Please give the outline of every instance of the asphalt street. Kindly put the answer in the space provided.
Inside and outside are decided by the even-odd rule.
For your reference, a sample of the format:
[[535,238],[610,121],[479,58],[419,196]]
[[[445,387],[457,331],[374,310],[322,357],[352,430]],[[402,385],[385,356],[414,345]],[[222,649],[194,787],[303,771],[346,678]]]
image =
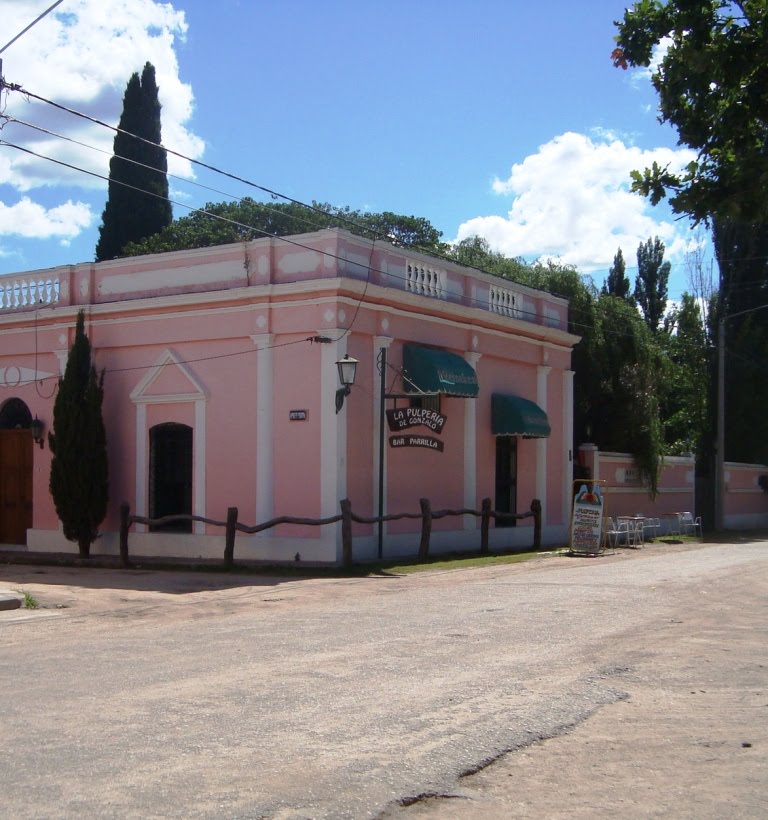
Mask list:
[[[766,657],[753,658],[754,645],[765,648],[768,541],[746,540],[740,543],[671,547],[658,544],[641,551],[588,560],[546,555],[525,564],[390,577],[325,580],[293,580],[179,573],[0,567],[0,587],[33,594],[41,608],[0,612],[0,734],[4,745],[0,779],[0,811],[8,817],[193,817],[356,818],[394,816],[428,806],[427,796],[460,796],[472,811],[466,776],[533,748],[547,749],[544,739],[575,735],[596,715],[629,700],[628,674],[659,662],[685,665],[687,676],[707,678],[706,657],[695,662],[699,626],[716,610],[721,627],[732,614],[747,612],[754,621],[745,633],[759,641],[745,648],[751,671],[744,684],[758,699],[744,698],[741,718],[768,726]],[[763,768],[740,810],[732,795],[733,816],[751,817],[755,799],[768,797]],[[487,816],[514,816],[513,810],[486,805]],[[547,816],[526,803],[519,816]],[[448,816],[445,803],[434,816]]]

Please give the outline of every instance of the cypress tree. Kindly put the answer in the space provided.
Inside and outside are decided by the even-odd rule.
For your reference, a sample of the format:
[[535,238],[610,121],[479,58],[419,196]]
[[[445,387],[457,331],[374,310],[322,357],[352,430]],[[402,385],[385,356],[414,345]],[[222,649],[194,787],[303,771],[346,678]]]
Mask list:
[[53,457],[49,485],[58,517],[62,521],[64,537],[78,543],[80,556],[89,557],[90,545],[98,535],[98,527],[106,515],[108,498],[108,467],[105,429],[102,414],[104,372],[99,377],[91,360],[91,346],[84,330],[84,312],[80,311],[77,318],[75,339],[69,354],[64,375],[59,381],[53,416],[53,431],[47,436]]
[[[110,168],[107,203],[103,212],[99,238],[96,249],[96,262],[121,256],[126,243],[140,241],[157,233],[172,222],[172,209],[168,199],[167,156],[165,149],[161,147],[161,111],[154,67],[147,61],[141,75],[134,73],[128,81],[123,101],[123,110],[115,138]],[[158,145],[151,145],[141,139],[147,140]]]
[[658,330],[666,308],[668,289],[668,282],[671,266],[669,262],[663,261],[665,246],[660,238],[656,237],[640,244],[637,250],[638,272],[635,286],[634,297],[641,310],[646,323],[653,333]]
[[615,257],[602,291],[606,295],[611,295],[626,300],[630,300],[630,283],[629,279],[626,275],[626,268],[622,250],[619,248]]

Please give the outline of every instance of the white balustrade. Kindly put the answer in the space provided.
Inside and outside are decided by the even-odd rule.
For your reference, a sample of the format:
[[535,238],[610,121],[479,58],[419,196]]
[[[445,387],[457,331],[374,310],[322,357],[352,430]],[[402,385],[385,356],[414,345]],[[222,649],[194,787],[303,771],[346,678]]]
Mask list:
[[5,277],[0,277],[0,311],[26,310],[31,308],[47,306],[58,302],[60,294],[60,284],[58,276],[48,278],[33,274],[17,277],[13,276]]
[[443,298],[443,284],[442,280],[443,276],[443,272],[415,263],[407,262],[406,289],[407,291],[422,295],[438,298]]
[[489,291],[489,310],[504,315],[516,318],[522,318],[522,312],[520,306],[520,295],[514,291],[509,289],[496,286],[490,286]]

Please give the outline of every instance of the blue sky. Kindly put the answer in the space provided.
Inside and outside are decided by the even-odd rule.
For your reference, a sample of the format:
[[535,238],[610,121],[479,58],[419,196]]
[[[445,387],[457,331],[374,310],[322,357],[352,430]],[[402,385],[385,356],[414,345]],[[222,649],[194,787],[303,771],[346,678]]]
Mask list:
[[[359,209],[386,210],[426,217],[451,241],[475,233],[485,236],[494,248],[529,260],[551,257],[574,264],[601,284],[619,245],[632,275],[637,245],[654,234],[664,239],[673,268],[669,298],[676,299],[687,286],[685,253],[702,233],[628,192],[628,171],[658,161],[681,165],[690,156],[677,147],[675,131],[656,122],[656,97],[644,73],[615,70],[610,60],[616,21],[626,5],[616,0],[519,2],[507,0],[327,0],[171,0],[65,0],[51,13],[3,53],[5,81],[116,125],[127,78],[148,60],[156,66],[163,109],[163,139],[165,146],[302,201],[318,200]],[[92,260],[106,192],[106,183],[0,145],[0,274]],[[106,175],[113,133],[12,93],[3,100],[5,113],[102,149],[101,153],[46,136],[11,121],[2,128],[1,139]],[[258,190],[171,158],[171,197],[190,206],[248,195],[260,198]],[[52,4],[49,0],[3,0],[5,42]]]

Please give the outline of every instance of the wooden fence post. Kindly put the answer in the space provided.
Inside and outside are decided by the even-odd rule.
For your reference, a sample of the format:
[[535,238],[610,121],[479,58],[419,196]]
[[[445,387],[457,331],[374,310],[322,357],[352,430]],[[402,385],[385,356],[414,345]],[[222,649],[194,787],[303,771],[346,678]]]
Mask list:
[[481,506],[482,513],[481,520],[481,545],[480,550],[481,554],[487,554],[489,550],[489,530],[491,506],[491,498],[483,498]]
[[419,559],[427,559],[429,552],[432,523],[431,505],[429,499],[421,498],[420,503],[422,518],[422,524],[421,537],[419,549]]
[[225,539],[224,564],[225,568],[230,568],[233,566],[236,529],[238,514],[238,507],[229,507],[227,513]]
[[130,565],[129,558],[128,543],[130,507],[128,503],[123,503],[120,507],[120,537],[119,544],[120,566],[126,568]]
[[349,568],[352,563],[352,520],[351,501],[347,498],[340,500],[341,514],[342,514],[341,525],[342,547],[342,567]]
[[540,549],[541,545],[542,513],[541,501],[538,499],[533,499],[530,508],[534,515],[534,531],[533,548],[536,550]]

